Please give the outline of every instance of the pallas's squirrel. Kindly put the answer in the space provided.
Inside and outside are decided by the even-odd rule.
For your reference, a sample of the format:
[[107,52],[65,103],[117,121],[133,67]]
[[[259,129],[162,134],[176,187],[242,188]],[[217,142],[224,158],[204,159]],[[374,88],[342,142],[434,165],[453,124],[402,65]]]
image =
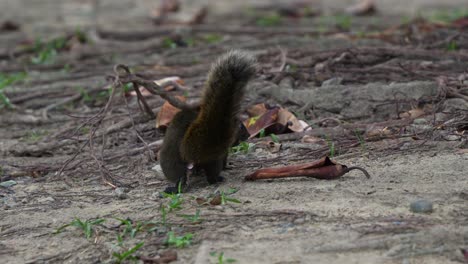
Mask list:
[[220,173],[224,166],[228,151],[236,139],[239,128],[239,122],[237,115],[240,110],[240,104],[243,97],[246,84],[256,73],[256,62],[254,57],[243,51],[230,51],[219,58],[213,65],[208,75],[208,79],[205,85],[200,107],[195,110],[183,110],[176,114],[166,132],[160,154],[160,164],[165,176],[170,182],[175,183],[177,187],[165,189],[173,191],[177,190],[179,184],[185,185],[188,168],[193,166],[204,171],[208,182],[212,184],[222,180]]

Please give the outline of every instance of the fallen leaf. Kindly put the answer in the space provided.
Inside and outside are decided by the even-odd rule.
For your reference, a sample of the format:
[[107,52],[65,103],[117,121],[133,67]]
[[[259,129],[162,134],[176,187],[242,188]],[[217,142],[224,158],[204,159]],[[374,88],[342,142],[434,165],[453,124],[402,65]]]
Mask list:
[[280,109],[279,107],[274,107],[276,108],[270,109],[265,113],[259,116],[253,117],[250,118],[244,121],[243,123],[248,132],[250,136],[249,138],[252,138],[259,134],[262,129],[265,129],[275,124],[278,116],[278,113]]
[[269,107],[263,103],[262,103],[260,104],[259,104],[252,106],[248,109],[246,111],[249,115],[249,116],[253,117],[255,116],[259,116],[267,112],[269,108],[270,109],[272,108],[270,107]]
[[221,195],[217,194],[210,200],[209,204],[210,202],[210,205],[221,205],[222,201]]
[[[156,120],[156,128],[159,129],[166,129],[174,117],[180,110],[172,105],[166,101],[161,108],[161,109],[158,114]],[[176,98],[185,103],[186,99],[186,98],[182,96],[176,96]]]
[[258,170],[251,174],[245,177],[245,180],[254,181],[254,180],[267,179],[279,178],[292,177],[313,177],[313,178],[330,180],[339,178],[351,170],[357,169],[362,171],[368,179],[371,176],[363,169],[359,167],[349,167],[336,163],[326,156],[319,160],[311,162],[295,165],[273,168],[267,168]]
[[192,25],[201,24],[205,19],[208,13],[208,8],[205,6],[203,6],[196,12],[192,18],[187,24]]
[[7,20],[0,24],[0,31],[16,31],[20,29],[20,25],[14,22]]
[[303,121],[297,119],[295,115],[287,110],[283,108],[281,108],[278,113],[278,118],[277,123],[278,123],[284,126],[287,126],[291,131],[296,132],[303,132],[305,128],[309,126],[308,124]]
[[180,6],[180,4],[178,0],[161,0],[159,6],[151,12],[151,17],[152,15],[153,19],[158,19],[172,12],[176,12],[179,10]]
[[279,107],[270,107],[264,104],[258,104],[249,108],[247,111],[251,118],[247,119],[243,123],[248,132],[250,136],[249,138],[253,138],[257,135],[263,130],[265,131],[266,135],[273,134],[282,134],[289,129],[290,131],[297,132],[303,132],[309,125],[305,122],[298,119],[294,114],[283,108]]
[[309,143],[325,145],[326,143],[326,141],[324,139],[314,136],[309,135],[305,135],[301,140],[302,143]]
[[176,76],[170,76],[172,77],[167,77],[162,79],[156,80],[155,79],[154,83],[162,87],[167,91],[171,91],[175,89],[174,85],[169,85],[172,83],[176,83],[183,86],[184,82],[180,77]]
[[399,116],[401,118],[417,118],[421,116],[425,115],[425,113],[423,109],[419,108],[414,108],[416,109],[412,109],[406,112],[400,113]]
[[207,200],[206,199],[201,197],[197,197],[195,200],[198,205],[202,205],[207,204]]
[[375,1],[373,0],[361,0],[360,2],[347,8],[346,9],[346,13],[357,16],[374,14],[376,12]]
[[453,25],[460,28],[461,29],[468,28],[468,16],[467,16],[460,18],[453,21],[452,20],[452,25]]

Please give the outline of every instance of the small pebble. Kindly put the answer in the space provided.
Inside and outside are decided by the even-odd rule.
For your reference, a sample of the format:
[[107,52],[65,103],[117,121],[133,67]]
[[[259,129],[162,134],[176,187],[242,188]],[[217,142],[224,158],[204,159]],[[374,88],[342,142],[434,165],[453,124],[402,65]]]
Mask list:
[[0,186],[5,187],[9,187],[13,186],[17,184],[17,182],[12,180],[8,180],[8,181],[1,182],[0,185]]
[[343,78],[339,77],[335,77],[324,81],[322,84],[322,86],[325,86],[338,85],[342,84],[343,80]]
[[17,203],[15,198],[10,196],[9,196],[2,198],[2,201],[4,205],[4,209],[8,210],[9,209],[16,207]]
[[433,203],[427,200],[419,200],[412,202],[410,205],[410,210],[415,213],[431,213],[433,210]]
[[157,179],[161,180],[165,180],[166,179],[161,167],[160,164],[158,164],[154,166],[150,169],[152,170],[156,173],[154,175]]
[[418,118],[413,120],[413,124],[418,125],[425,125],[429,122],[424,118]]
[[293,224],[298,225],[304,224],[305,222],[305,218],[298,218],[294,220],[293,223]]
[[456,141],[460,139],[461,137],[457,135],[455,135],[451,134],[453,135],[448,135],[444,136],[444,139],[448,141]]
[[162,194],[159,192],[154,192],[150,195],[150,199],[154,201],[161,200],[159,199],[163,198]]
[[42,197],[37,199],[37,202],[40,203],[51,203],[55,201],[55,199],[53,197],[49,196],[47,197]]
[[118,199],[122,199],[120,200],[126,199],[128,198],[127,191],[129,191],[124,188],[116,188],[114,191],[114,192]]

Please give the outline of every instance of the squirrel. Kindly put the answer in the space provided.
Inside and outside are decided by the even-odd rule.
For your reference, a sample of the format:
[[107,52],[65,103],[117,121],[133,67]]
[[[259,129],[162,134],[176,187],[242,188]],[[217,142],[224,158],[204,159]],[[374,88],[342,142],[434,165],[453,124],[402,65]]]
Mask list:
[[208,183],[213,184],[224,180],[219,174],[225,166],[229,149],[236,140],[240,122],[237,117],[240,108],[240,104],[243,97],[246,84],[256,73],[256,59],[246,52],[235,50],[222,55],[212,66],[205,84],[204,91],[199,109],[191,110],[182,110],[176,114],[166,131],[160,154],[160,164],[165,177],[177,186],[167,188],[165,192],[177,192],[179,184],[185,187],[188,169],[192,164],[196,170],[201,169],[205,172]]

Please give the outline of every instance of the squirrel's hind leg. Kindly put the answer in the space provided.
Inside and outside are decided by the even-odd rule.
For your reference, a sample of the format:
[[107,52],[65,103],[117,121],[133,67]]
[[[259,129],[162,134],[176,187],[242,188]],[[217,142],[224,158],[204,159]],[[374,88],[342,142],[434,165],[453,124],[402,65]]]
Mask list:
[[213,184],[224,181],[224,179],[220,174],[224,166],[224,159],[225,158],[213,161],[204,163],[199,165],[205,172],[207,179],[208,183]]

